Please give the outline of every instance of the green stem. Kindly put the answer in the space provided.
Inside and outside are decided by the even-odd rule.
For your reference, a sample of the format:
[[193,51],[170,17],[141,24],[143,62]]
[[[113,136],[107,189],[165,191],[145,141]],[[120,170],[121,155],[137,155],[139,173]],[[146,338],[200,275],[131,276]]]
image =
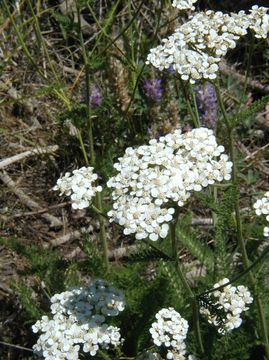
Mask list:
[[85,146],[82,138],[81,132],[78,128],[77,130],[77,134],[81,149],[83,154],[84,160],[87,166],[89,166],[89,161]]
[[[231,126],[221,97],[220,88],[219,84],[215,84],[215,87],[220,108],[222,112],[225,123],[227,128],[229,144],[230,156],[233,163],[232,178],[232,182],[235,188],[239,188],[238,187],[237,164],[235,151],[233,131],[234,130]],[[253,290],[254,297],[256,301],[258,312],[261,330],[261,335],[264,347],[267,360],[269,360],[269,352],[268,333],[264,311],[262,302],[260,297],[257,291],[256,281],[251,271],[249,271],[249,278],[251,286]],[[240,213],[240,208],[239,197],[236,197],[235,204],[235,215],[237,231],[237,238],[240,249],[241,250],[244,269],[245,270],[249,268],[250,264],[247,252],[243,235],[242,227],[242,223]]]
[[194,114],[196,118],[196,122],[197,126],[195,127],[199,127],[201,126],[199,113],[197,103],[194,89],[193,85],[189,84],[190,92],[192,96],[194,107]]
[[172,248],[176,271],[191,301],[193,313],[193,323],[195,331],[196,338],[199,346],[201,354],[205,353],[204,352],[204,349],[201,334],[199,318],[199,306],[198,301],[190,286],[189,285],[187,280],[181,268],[178,256],[178,246],[176,232],[176,228],[178,217],[178,212],[176,212],[175,219],[172,223],[171,226],[171,233],[170,231],[171,236]]
[[179,76],[178,78],[180,82],[181,88],[186,102],[188,110],[191,116],[194,127],[198,128],[200,126],[199,121],[197,118],[197,116],[193,110],[189,99],[189,95],[186,89],[186,84]]
[[243,277],[248,273],[255,267],[262,262],[269,253],[269,246],[268,248],[264,250],[262,254],[260,255],[258,259],[257,259],[246,269],[241,272],[237,275],[235,276],[228,282],[215,288],[211,289],[197,295],[197,298],[203,298],[204,296],[209,294],[215,291],[221,290],[222,289],[228,285],[232,284]]
[[[80,10],[77,4],[78,22],[78,29],[81,48],[85,69],[86,94],[85,105],[86,103],[88,126],[88,135],[90,150],[90,165],[94,167],[96,162],[96,158],[94,149],[93,126],[89,98],[90,100],[90,67],[89,58],[85,47],[84,40],[81,28],[80,17]],[[104,263],[107,270],[109,266],[108,252],[106,231],[104,219],[101,214],[103,211],[101,194],[97,191],[96,198],[96,205],[100,212],[98,214],[98,218],[100,225],[100,237],[103,253]],[[79,139],[85,160],[88,165],[89,163],[88,158],[83,143],[80,132],[78,131]]]
[[102,216],[103,218],[108,219],[110,218],[107,216],[107,215],[94,205],[92,203],[91,207],[93,211],[97,213],[97,214]]
[[99,348],[98,352],[98,356],[99,355],[103,358],[101,359],[108,360],[112,360],[108,355],[101,350]]

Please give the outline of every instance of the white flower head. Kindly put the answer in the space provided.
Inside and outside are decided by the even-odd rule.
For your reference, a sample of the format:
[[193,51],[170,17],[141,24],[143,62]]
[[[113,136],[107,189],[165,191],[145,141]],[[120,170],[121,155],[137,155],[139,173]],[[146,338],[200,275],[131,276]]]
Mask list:
[[137,148],[127,148],[123,157],[119,158],[118,162],[114,166],[118,173],[108,181],[107,186],[113,188],[112,197],[114,202],[112,210],[108,212],[110,221],[114,221],[123,226],[125,235],[135,234],[137,240],[148,238],[153,241],[166,237],[169,231],[169,223],[172,221],[176,206],[183,206],[194,191],[200,191],[205,187],[218,181],[229,180],[231,176],[232,163],[228,160],[228,156],[224,154],[224,147],[217,144],[213,131],[205,128],[199,128],[183,134],[178,130],[156,140],[151,140],[148,145],[144,145]]
[[172,308],[163,308],[155,315],[157,321],[152,324],[150,331],[153,341],[156,346],[164,346],[167,350],[167,359],[174,359],[173,353],[178,355],[176,356],[184,356],[186,352],[186,348],[185,341],[187,334],[189,325],[187,321],[176,311]]
[[[188,21],[179,27],[172,35],[167,38],[162,40],[162,44],[150,50],[146,63],[151,64],[159,70],[167,69],[171,67],[178,72],[182,80],[194,83],[198,80],[203,79],[215,80],[217,74],[220,60],[225,56],[229,49],[235,48],[239,39],[247,34],[248,29],[253,30],[257,38],[266,38],[269,31],[269,21],[268,8],[263,7],[253,6],[248,15],[243,10],[237,13],[225,14],[220,11],[215,12],[210,10],[203,12],[199,12],[194,15],[189,17]],[[172,5],[180,9],[193,9],[194,0],[175,0]]]
[[[269,223],[269,191],[264,194],[263,198],[259,199],[255,202],[253,206],[257,215],[260,216],[264,216],[268,223]],[[269,236],[269,227],[265,225],[264,230],[264,236],[267,237]]]
[[72,174],[68,172],[61,178],[57,180],[57,182],[53,189],[54,190],[60,190],[60,196],[63,195],[70,196],[72,201],[72,207],[75,209],[80,209],[87,208],[90,204],[92,199],[96,193],[102,191],[102,187],[94,185],[98,177],[93,171],[94,169],[91,167],[83,167],[73,171]]
[[[253,299],[247,287],[240,285],[236,287],[230,285],[226,285],[220,289],[210,293],[208,296],[208,300],[210,300],[211,305],[223,313],[223,318],[219,318],[218,314],[211,311],[205,306],[200,307],[200,313],[206,316],[209,323],[217,327],[220,334],[224,335],[229,332],[236,328],[240,327],[242,320],[241,315],[244,311],[248,310],[248,305],[252,303]],[[229,283],[229,279],[225,278],[212,286],[217,289],[219,287]]]
[[268,35],[269,31],[269,13],[268,15],[269,8],[263,7],[259,7],[255,4],[250,11],[250,13],[248,17],[250,21],[250,28],[254,33],[256,38],[261,38],[266,39]]
[[99,349],[107,349],[112,346],[114,347],[119,346],[122,342],[121,336],[118,327],[107,325],[106,318],[118,315],[124,308],[125,304],[122,292],[109,286],[104,280],[95,280],[86,287],[82,288],[78,288],[55,295],[51,298],[51,307],[52,319],[44,316],[32,326],[34,333],[40,332],[41,334],[33,349],[36,355],[43,356],[46,360],[59,359],[67,359],[74,360],[79,359],[79,350],[88,353],[92,356],[95,356]]

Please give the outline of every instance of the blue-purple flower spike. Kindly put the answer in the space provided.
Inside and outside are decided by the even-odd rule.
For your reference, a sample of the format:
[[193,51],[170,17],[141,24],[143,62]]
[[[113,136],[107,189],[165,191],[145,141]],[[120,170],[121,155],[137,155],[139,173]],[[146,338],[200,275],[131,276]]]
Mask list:
[[217,98],[216,93],[214,87],[211,83],[207,82],[203,85],[195,87],[195,92],[198,109],[201,121],[201,124],[206,127],[214,130],[216,129],[217,121],[217,114],[218,110],[217,103]]
[[91,91],[90,97],[89,101],[92,108],[96,108],[100,106],[101,105],[103,100],[102,95],[98,87],[94,85]]
[[160,102],[162,98],[163,90],[162,86],[161,85],[161,80],[159,79],[154,79],[150,80],[146,80],[144,83],[143,87],[145,94],[148,99],[156,102]]

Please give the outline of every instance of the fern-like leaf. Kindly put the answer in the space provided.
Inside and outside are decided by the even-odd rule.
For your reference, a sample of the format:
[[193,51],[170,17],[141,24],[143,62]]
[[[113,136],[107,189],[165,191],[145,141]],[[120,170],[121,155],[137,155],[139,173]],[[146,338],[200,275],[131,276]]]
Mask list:
[[214,267],[214,257],[213,253],[208,246],[204,243],[203,243],[196,238],[186,229],[185,229],[179,225],[178,225],[176,229],[176,234],[179,239],[179,241],[182,245],[188,249],[191,254],[208,267],[211,271]]
[[269,95],[267,95],[256,101],[251,105],[244,111],[240,112],[232,121],[232,122],[234,126],[244,122],[244,120],[255,114],[259,111],[262,110],[269,101]]

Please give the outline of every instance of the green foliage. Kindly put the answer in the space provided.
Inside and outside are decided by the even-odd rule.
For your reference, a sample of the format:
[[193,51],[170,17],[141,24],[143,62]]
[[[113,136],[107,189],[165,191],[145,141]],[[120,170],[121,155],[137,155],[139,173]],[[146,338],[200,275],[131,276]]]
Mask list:
[[13,282],[12,286],[16,293],[19,299],[19,301],[24,311],[29,319],[27,322],[32,323],[37,320],[39,320],[44,313],[40,310],[40,305],[35,298],[36,296],[35,292],[32,289],[21,282]]
[[257,100],[252,104],[245,110],[239,113],[232,121],[233,125],[235,126],[241,124],[239,123],[244,123],[245,120],[250,117],[254,116],[258,111],[262,110],[269,101],[269,95],[265,95],[267,96],[263,96],[261,99]]
[[74,30],[74,23],[72,19],[68,16],[66,16],[61,13],[57,11],[53,11],[52,14],[52,18],[54,18],[57,22],[61,30],[63,38],[66,40],[67,40],[70,33],[70,32]]
[[62,114],[59,118],[61,124],[62,124],[67,120],[71,120],[71,121],[74,125],[80,129],[87,125],[87,116],[86,105],[84,104],[79,104],[75,106],[74,105],[73,109]]
[[138,247],[137,251],[133,251],[127,258],[125,261],[130,262],[146,262],[151,261],[166,260],[172,260],[172,258],[167,254],[156,246],[153,245],[149,243],[147,244],[143,243],[145,244],[138,246]]
[[104,277],[106,271],[105,270],[105,265],[103,259],[102,254],[99,248],[96,243],[96,242],[91,241],[90,237],[86,236],[85,236],[83,241],[82,241],[80,245],[82,250],[86,254],[87,258],[86,260],[78,264],[79,269],[83,271],[91,276],[100,277]]
[[186,226],[181,225],[180,221],[176,229],[176,234],[179,240],[180,244],[187,248],[191,254],[204,264],[210,269],[214,269],[214,255],[209,247],[196,236],[195,237],[195,233],[191,232],[190,228],[184,227]]
[[230,272],[230,262],[231,260],[229,256],[230,251],[228,242],[229,240],[230,234],[234,233],[235,229],[233,216],[232,215],[235,205],[236,199],[238,196],[238,190],[234,187],[230,187],[220,195],[218,198],[216,206],[216,219],[214,240],[216,261],[216,278],[228,277]]
[[6,246],[14,251],[19,255],[24,257],[28,263],[26,270],[22,271],[22,276],[30,275],[34,275],[38,278],[40,282],[44,282],[48,290],[52,292],[59,291],[63,291],[63,286],[62,275],[68,265],[63,261],[61,257],[56,250],[44,249],[34,245],[29,246],[24,244],[19,240],[14,238],[8,239],[0,238],[0,245]]
[[211,340],[207,345],[206,353],[207,354],[204,360],[236,360],[240,359],[247,360],[251,360],[250,355],[254,336],[253,332],[249,326],[248,330],[238,329],[229,334],[222,336],[210,333],[210,334],[207,338]]

